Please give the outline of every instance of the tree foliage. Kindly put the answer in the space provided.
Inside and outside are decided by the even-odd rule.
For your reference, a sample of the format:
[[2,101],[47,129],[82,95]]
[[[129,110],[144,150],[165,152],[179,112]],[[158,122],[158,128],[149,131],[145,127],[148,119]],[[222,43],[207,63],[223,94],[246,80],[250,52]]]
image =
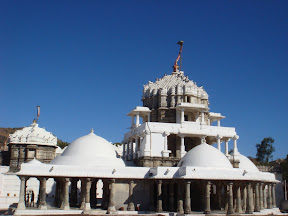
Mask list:
[[69,145],[70,143],[62,141],[61,139],[57,139],[57,145],[62,149]]
[[256,157],[259,162],[263,164],[268,164],[270,159],[274,158],[273,157],[272,154],[275,150],[274,145],[273,147],[274,139],[270,137],[265,137],[261,142],[261,144],[256,144],[257,152]]

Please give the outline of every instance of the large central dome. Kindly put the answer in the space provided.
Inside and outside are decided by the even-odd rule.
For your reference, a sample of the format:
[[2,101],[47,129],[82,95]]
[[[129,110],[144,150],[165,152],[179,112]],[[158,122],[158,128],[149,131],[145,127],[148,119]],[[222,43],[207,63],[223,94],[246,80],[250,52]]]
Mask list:
[[111,143],[101,137],[95,135],[93,131],[89,134],[84,136],[77,139],[70,144],[64,151],[61,156],[55,158],[50,164],[65,165],[87,166],[116,167],[124,167],[125,165],[123,160],[117,157],[115,149]]

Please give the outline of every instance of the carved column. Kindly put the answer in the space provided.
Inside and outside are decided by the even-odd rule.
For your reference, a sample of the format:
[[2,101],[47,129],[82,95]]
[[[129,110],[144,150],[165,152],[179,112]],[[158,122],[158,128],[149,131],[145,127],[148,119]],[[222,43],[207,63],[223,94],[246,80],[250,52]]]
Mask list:
[[263,206],[265,210],[267,207],[267,197],[266,184],[264,184],[263,187]]
[[259,187],[259,183],[257,183],[259,182],[255,183],[255,207],[254,211],[256,212],[260,212],[260,202]]
[[260,183],[259,186],[259,197],[260,203],[259,201],[260,210],[264,209],[263,204],[263,183]]
[[243,212],[242,208],[241,193],[241,187],[239,182],[236,186],[236,209],[235,211],[239,213],[242,213]]
[[39,193],[40,199],[40,200],[38,208],[42,209],[40,210],[45,210],[47,209],[46,200],[46,180],[48,180],[44,177],[39,177],[38,179],[40,182],[40,186],[39,184],[40,190],[40,195]]
[[143,137],[145,137],[145,143],[143,156],[150,156],[151,149],[150,148],[150,142],[151,134],[149,130],[145,130],[143,133]]
[[276,206],[276,201],[275,186],[277,184],[273,183],[271,188],[272,192],[272,207],[275,208]]
[[252,201],[253,203],[253,196],[252,198],[253,194],[251,186],[251,183],[249,182],[247,186],[247,201],[246,214],[252,214],[253,212],[253,206]]
[[21,181],[20,186],[19,201],[18,205],[17,206],[17,210],[24,210],[26,208],[25,204],[26,188],[26,182],[28,178],[24,176],[17,176],[19,177]]
[[107,212],[108,214],[112,214],[116,212],[115,205],[115,179],[112,179],[110,183],[110,192],[109,203]]
[[268,193],[267,198],[268,196],[267,203],[267,208],[270,209],[272,208],[272,198],[271,187],[271,183],[269,183],[268,186]]
[[230,138],[226,138],[224,139],[225,143],[225,155],[228,156],[229,155],[228,144],[229,140],[230,142]]
[[211,182],[207,181],[209,182],[206,182],[205,193],[205,207],[204,214],[209,214],[211,213],[210,200],[210,194],[211,186]]
[[86,182],[84,178],[82,178],[81,181],[81,187],[80,202],[80,209],[84,209],[85,207],[85,203],[86,187]]
[[184,109],[182,108],[180,109],[181,113],[181,117],[180,121],[181,123],[185,121],[184,118]]
[[161,212],[163,211],[162,206],[162,180],[159,180],[157,183],[157,201],[156,212]]
[[231,181],[228,185],[229,198],[228,199],[228,205],[227,214],[232,214],[234,213],[233,200],[233,184]]
[[174,202],[174,183],[170,183],[169,186],[169,208],[170,212],[172,212],[176,209],[173,208],[175,207]]
[[246,212],[247,201],[246,203],[247,199],[247,193],[246,184],[243,184],[241,188],[242,192],[242,199],[243,197],[242,202],[242,211],[245,212]]
[[133,189],[134,181],[130,181],[129,184],[129,201],[127,210],[130,211],[135,211],[135,208],[133,200]]
[[90,199],[90,194],[91,184],[91,180],[92,179],[88,178],[86,180],[86,184],[85,193],[86,191],[85,198],[85,206],[84,210],[87,211],[91,210]]
[[164,150],[162,152],[162,157],[169,157],[169,153],[172,151],[168,150],[168,146],[167,137],[171,134],[169,132],[165,131],[162,135],[164,138]]
[[184,214],[183,203],[182,189],[182,185],[178,180],[177,187],[177,212],[181,214]]
[[64,178],[63,198],[64,198],[63,200],[62,207],[60,207],[64,210],[68,210],[70,209],[69,200],[69,187],[70,179],[68,178]]
[[185,203],[185,207],[184,210],[185,214],[191,214],[191,197],[190,195],[191,183],[192,182],[188,181],[186,183]]
[[180,153],[181,157],[180,155],[181,159],[186,153],[185,148],[185,138],[184,140],[185,136],[181,134],[180,134],[179,135],[181,139]]
[[220,152],[221,150],[221,140],[223,137],[218,134],[216,137],[217,141],[217,148]]

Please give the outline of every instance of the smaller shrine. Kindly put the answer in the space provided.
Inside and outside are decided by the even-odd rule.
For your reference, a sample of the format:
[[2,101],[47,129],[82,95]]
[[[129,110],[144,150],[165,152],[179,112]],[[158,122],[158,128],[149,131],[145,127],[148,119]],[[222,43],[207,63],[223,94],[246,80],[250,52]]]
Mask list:
[[57,137],[43,128],[38,127],[38,124],[35,119],[31,125],[20,130],[18,130],[14,133],[9,135],[8,146],[10,154],[10,171],[19,171],[22,163],[29,162],[35,158],[43,163],[48,163],[54,159],[56,155],[55,156],[57,145]]

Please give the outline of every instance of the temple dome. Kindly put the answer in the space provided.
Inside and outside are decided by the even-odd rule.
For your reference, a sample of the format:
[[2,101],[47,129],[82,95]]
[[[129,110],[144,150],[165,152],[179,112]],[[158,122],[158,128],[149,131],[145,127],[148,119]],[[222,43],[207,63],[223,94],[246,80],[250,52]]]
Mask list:
[[50,164],[64,165],[81,166],[114,167],[124,167],[125,165],[124,161],[121,158],[117,158],[117,154],[113,145],[103,138],[96,135],[92,132],[89,134],[81,137],[77,139],[70,144],[68,146],[64,151],[61,156],[55,158]]
[[183,71],[175,71],[177,72],[173,72],[170,76],[165,74],[162,78],[156,80],[153,84],[150,80],[148,84],[144,85],[143,96],[146,97],[150,97],[157,94],[159,90],[163,93],[171,93],[177,91],[180,95],[180,92],[198,97],[202,99],[208,99],[208,95],[206,91],[204,90],[202,86],[198,87],[196,83],[191,80],[189,80],[188,76],[185,76]]
[[230,162],[224,154],[220,151],[214,147],[204,143],[192,148],[189,152],[188,151],[180,161],[178,165],[178,167],[208,167],[215,168],[213,167],[226,168],[233,168]]
[[16,131],[12,134],[9,135],[9,144],[33,144],[42,145],[55,146],[56,148],[57,142],[57,137],[55,136],[51,133],[47,131],[43,128],[38,127],[38,125],[35,120],[34,121],[29,127],[25,127],[22,129]]
[[239,167],[240,168],[246,170],[255,171],[259,171],[259,170],[253,162],[245,156],[241,154],[239,156],[239,162],[240,160]]

